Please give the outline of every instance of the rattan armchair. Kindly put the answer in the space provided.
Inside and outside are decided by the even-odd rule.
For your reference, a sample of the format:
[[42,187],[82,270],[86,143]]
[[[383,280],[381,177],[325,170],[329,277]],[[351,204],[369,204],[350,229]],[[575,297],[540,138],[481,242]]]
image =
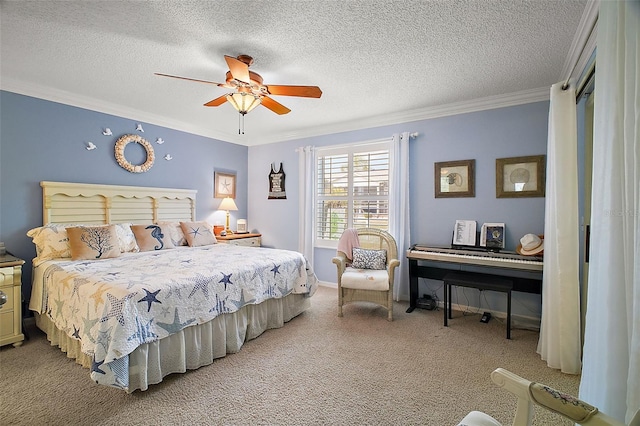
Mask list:
[[399,266],[397,247],[395,239],[387,232],[373,228],[362,228],[357,230],[360,247],[366,249],[386,250],[386,270],[377,271],[373,272],[386,274],[388,285],[381,289],[379,285],[374,288],[367,288],[366,280],[349,279],[363,272],[350,267],[351,263],[344,252],[338,251],[336,256],[331,261],[337,265],[338,283],[338,316],[343,317],[343,305],[354,302],[370,302],[378,304],[388,309],[388,320],[393,321],[393,296],[394,274],[395,268]]

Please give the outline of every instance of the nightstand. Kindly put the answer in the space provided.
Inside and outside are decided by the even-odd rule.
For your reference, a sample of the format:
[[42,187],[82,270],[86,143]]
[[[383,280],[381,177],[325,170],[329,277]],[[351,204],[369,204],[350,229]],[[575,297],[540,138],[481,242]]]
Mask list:
[[0,306],[0,347],[11,343],[16,347],[22,345],[24,339],[24,335],[22,331],[22,312],[21,279],[23,260],[10,255],[2,255],[0,258],[0,290],[6,297],[6,303]]
[[224,236],[216,236],[218,243],[228,244],[235,245],[244,246],[261,247],[261,234],[251,233],[246,233],[244,234],[232,234]]

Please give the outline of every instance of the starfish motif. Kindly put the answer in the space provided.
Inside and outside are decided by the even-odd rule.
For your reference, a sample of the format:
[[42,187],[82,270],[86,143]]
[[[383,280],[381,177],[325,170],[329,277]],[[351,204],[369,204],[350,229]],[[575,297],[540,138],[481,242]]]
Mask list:
[[218,294],[216,294],[216,302],[214,306],[208,311],[211,312],[216,312],[217,314],[221,314],[226,312],[230,312],[230,309],[226,307],[226,299],[227,301],[228,297],[227,295],[224,299],[219,298]]
[[233,274],[225,275],[227,274],[222,273],[223,277],[219,282],[220,283],[224,283],[224,288],[226,292],[227,286],[227,284],[233,284],[230,279]]
[[78,274],[73,273],[71,274],[70,274],[66,277],[60,281],[60,282],[65,289],[67,289],[70,285],[70,281],[74,280],[78,275]]
[[292,289],[288,289],[286,285],[286,283],[284,287],[277,287],[279,291],[282,296],[283,297],[287,295],[294,290]]
[[121,299],[118,299],[114,296],[107,292],[107,297],[111,305],[111,309],[107,315],[99,321],[104,322],[111,318],[116,318],[122,327],[125,325],[125,321],[123,311],[125,305],[128,300],[134,297],[138,292],[134,293],[128,294]]
[[199,234],[202,235],[200,232],[200,228],[199,227],[193,228],[192,226],[191,231],[188,232],[193,235],[194,240]]
[[[174,293],[180,299],[182,299],[181,292],[180,294],[180,289],[179,285],[175,286],[171,286],[167,293],[167,298],[168,298],[172,297]],[[172,280],[172,284],[177,282]]]
[[208,298],[209,297],[208,288],[210,281],[208,278],[198,273],[195,279],[196,283],[189,296],[190,297],[191,297],[195,294],[198,289],[201,289],[206,298]]
[[109,330],[98,331],[97,345],[103,346],[101,347],[103,348],[102,352],[106,353],[110,342],[110,336],[111,328],[107,329]]
[[107,374],[102,370],[100,368],[104,362],[104,360],[97,362],[94,357],[91,368],[91,372],[94,372],[102,374]]
[[152,319],[146,324],[142,324],[136,316],[136,323],[137,329],[135,333],[128,337],[128,341],[135,339],[140,343],[144,343],[150,341],[156,340],[159,336],[150,330],[152,325],[153,319]]
[[173,323],[166,323],[158,322],[157,325],[165,330],[170,334],[176,333],[195,321],[195,319],[191,319],[181,324],[178,313],[178,308],[175,308],[174,319]]
[[56,305],[56,317],[60,317],[62,313],[62,309],[64,305],[64,301],[63,300],[55,299],[54,301]]
[[150,309],[153,302],[155,302],[161,304],[163,303],[156,298],[156,297],[161,290],[160,289],[154,292],[151,292],[146,289],[142,289],[146,292],[146,296],[139,300],[138,303],[146,301],[148,304],[148,312],[150,312]]
[[73,325],[74,332],[73,332],[72,336],[76,338],[77,339],[81,340],[80,333],[79,335],[80,329],[75,327],[75,325]]
[[75,295],[74,294],[78,296],[78,298],[80,297],[79,292],[79,287],[88,283],[89,281],[88,279],[82,278],[75,278],[74,281],[74,286],[71,297],[72,296]]
[[48,246],[48,247],[50,251],[50,255],[49,253],[50,258],[55,259],[67,257],[69,257],[69,249],[65,247],[65,248],[58,250],[57,250],[52,246]]
[[90,333],[90,332],[92,328],[98,321],[98,319],[90,319],[89,311],[89,307],[87,304],[87,314],[85,318],[82,318],[84,326],[83,329],[83,333],[92,343],[96,343],[95,342]]
[[247,304],[251,304],[251,303],[255,302],[255,299],[247,300],[245,298],[244,290],[241,290],[241,296],[240,300],[236,301],[230,301],[237,307],[235,308],[239,309]]
[[102,300],[102,296],[107,289],[108,289],[106,285],[107,284],[101,284],[95,292],[90,296],[89,297],[94,300],[95,305],[98,306],[99,304]]
[[281,265],[275,265],[274,263],[274,268],[273,268],[269,271],[274,272],[274,279],[275,277],[277,276],[275,275],[280,273],[279,269]]

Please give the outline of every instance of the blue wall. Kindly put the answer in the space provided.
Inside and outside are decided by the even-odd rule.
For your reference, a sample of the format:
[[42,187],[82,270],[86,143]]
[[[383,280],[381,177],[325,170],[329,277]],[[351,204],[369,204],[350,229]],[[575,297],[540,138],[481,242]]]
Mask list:
[[[136,118],[122,118],[0,90],[0,239],[13,254],[28,261],[24,267],[23,290],[26,299],[30,294],[31,268],[30,260],[35,256],[34,246],[25,234],[29,229],[42,225],[42,200],[40,182],[44,180],[158,187],[197,189],[197,220],[225,223],[225,213],[215,211],[221,200],[213,198],[213,170],[237,173],[236,203],[239,210],[232,213],[232,227],[238,217],[246,217],[247,205],[247,147],[143,123],[144,133],[136,132]],[[132,174],[119,166],[114,157],[114,142],[123,134],[139,134],[154,145],[155,164],[147,173]],[[144,161],[145,153],[139,145],[129,144],[125,152],[128,162],[139,164]],[[94,142],[98,149],[89,151],[85,148],[88,141]],[[111,129],[113,136],[105,136],[101,133],[106,126]],[[164,145],[154,143],[159,137],[165,140]],[[173,158],[170,162],[162,157],[169,153]]]
[[[28,261],[35,256],[34,247],[25,234],[28,229],[42,225],[42,207],[40,181],[45,180],[198,189],[197,218],[212,222],[224,222],[224,213],[215,211],[220,201],[213,198],[213,170],[237,172],[237,196],[238,212],[232,212],[232,228],[236,218],[248,218],[249,229],[263,233],[263,245],[287,249],[298,250],[298,155],[294,149],[305,145],[325,146],[385,138],[402,131],[418,132],[419,136],[410,142],[411,243],[445,245],[450,243],[455,219],[476,220],[480,226],[484,222],[506,222],[506,249],[513,250],[521,236],[527,233],[542,233],[544,229],[544,198],[495,199],[495,158],[546,154],[548,101],[381,127],[251,147],[246,147],[144,123],[145,133],[135,132],[136,118],[123,118],[7,92],[0,90],[0,238],[14,254]],[[476,159],[476,198],[434,199],[434,162],[458,160]],[[167,141],[161,145],[153,143],[157,162],[148,173],[132,174],[119,167],[113,155],[113,145],[118,137],[126,133],[140,134],[152,143],[159,137]],[[285,165],[287,200],[267,200],[270,163]],[[314,268],[320,280],[335,283],[335,267],[330,260],[335,250],[316,247]],[[517,293],[514,297],[514,315],[540,316],[540,296]],[[475,305],[488,303],[492,309],[505,310],[503,298],[498,295],[484,295],[483,301],[472,295],[468,304]],[[441,282],[421,279],[421,292],[441,294]],[[30,262],[24,268],[24,294],[27,299],[30,293]],[[127,148],[127,159],[133,163],[140,163],[144,154]],[[90,152],[84,148],[89,140],[99,147]],[[114,136],[101,135],[106,126],[112,130]],[[162,158],[169,153],[174,159],[168,162]]]
[[[479,228],[483,222],[504,222],[506,226],[506,249],[514,251],[521,236],[527,233],[541,234],[544,230],[544,198],[497,199],[495,193],[495,158],[546,154],[548,101],[483,111],[357,131],[327,135],[249,148],[249,226],[263,233],[263,243],[269,246],[298,250],[298,155],[294,149],[307,145],[322,146],[351,143],[389,137],[394,133],[406,131],[420,133],[410,144],[410,186],[411,242],[435,245],[447,245],[451,243],[453,227],[456,219],[476,220]],[[476,159],[476,198],[435,199],[434,194],[434,162]],[[267,200],[268,184],[267,178],[272,163],[285,165],[287,200]],[[335,253],[334,249],[316,248],[314,254],[314,268],[320,280],[332,283],[336,283],[336,272],[331,260]],[[536,295],[518,294],[514,297],[514,313],[536,317],[540,312],[540,297]],[[439,293],[440,282],[421,279],[421,292]],[[502,298],[498,296],[495,301],[489,300],[492,308],[506,310]],[[478,298],[474,296],[471,303],[475,305]]]

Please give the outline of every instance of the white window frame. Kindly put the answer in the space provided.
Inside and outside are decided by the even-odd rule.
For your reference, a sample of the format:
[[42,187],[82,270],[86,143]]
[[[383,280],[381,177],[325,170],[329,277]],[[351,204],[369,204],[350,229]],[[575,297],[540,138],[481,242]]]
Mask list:
[[[323,147],[316,147],[316,160],[314,166],[314,224],[313,228],[315,247],[337,249],[338,240],[319,239],[317,229],[318,225],[317,220],[318,214],[317,210],[318,202],[324,199],[331,199],[336,197],[328,196],[323,196],[318,193],[318,179],[320,178],[318,167],[318,158],[327,156],[347,154],[349,156],[348,167],[348,188],[347,195],[348,205],[347,228],[353,227],[353,208],[354,200],[359,197],[354,197],[352,189],[353,183],[353,166],[352,155],[364,152],[385,150],[389,151],[389,164],[388,171],[390,180],[392,173],[392,140],[387,138],[346,145]],[[386,196],[368,195],[364,198],[386,200],[389,204],[390,197],[388,192]]]

